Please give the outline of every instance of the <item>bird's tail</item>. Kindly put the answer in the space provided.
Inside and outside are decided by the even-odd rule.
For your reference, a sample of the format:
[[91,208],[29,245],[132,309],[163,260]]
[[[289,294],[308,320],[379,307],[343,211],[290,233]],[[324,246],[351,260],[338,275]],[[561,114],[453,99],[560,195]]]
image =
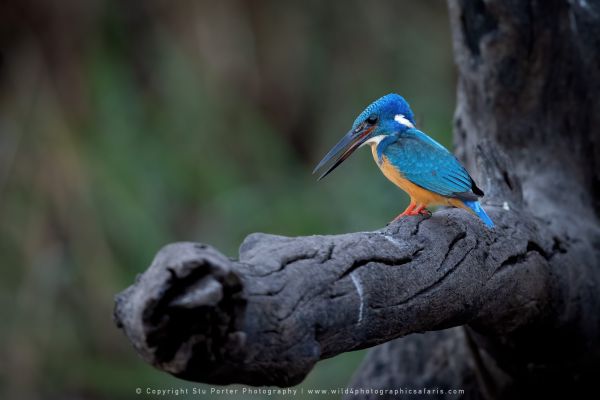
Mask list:
[[494,223],[492,221],[481,206],[479,202],[477,201],[463,201],[464,204],[471,210],[490,228],[494,227]]

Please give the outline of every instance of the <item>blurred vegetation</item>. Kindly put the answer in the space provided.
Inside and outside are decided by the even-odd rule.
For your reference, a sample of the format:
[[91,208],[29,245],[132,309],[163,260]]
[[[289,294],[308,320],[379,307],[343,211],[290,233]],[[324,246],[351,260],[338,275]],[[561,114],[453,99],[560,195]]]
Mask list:
[[[0,5],[0,322],[0,398],[31,399],[113,399],[134,397],[135,388],[200,387],[158,372],[141,362],[111,319],[113,296],[143,271],[159,248],[169,242],[184,240],[208,242],[233,257],[241,240],[254,230],[286,235],[337,233],[379,228],[403,209],[407,198],[378,172],[368,151],[359,152],[324,181],[317,183],[311,173],[313,166],[347,129],[365,104],[388,92],[400,92],[411,102],[422,128],[446,145],[450,145],[454,77],[449,29],[444,1],[377,0],[373,1],[137,1],[65,0],[60,2],[11,0]],[[320,363],[300,387],[335,388],[345,386],[365,352],[354,352]]]

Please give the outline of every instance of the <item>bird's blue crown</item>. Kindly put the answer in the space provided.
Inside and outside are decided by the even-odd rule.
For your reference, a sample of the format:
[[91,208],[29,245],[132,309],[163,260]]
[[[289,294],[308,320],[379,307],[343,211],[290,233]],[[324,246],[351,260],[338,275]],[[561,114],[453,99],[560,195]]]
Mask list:
[[393,93],[384,96],[375,101],[365,108],[363,112],[356,118],[353,125],[353,129],[355,129],[368,118],[373,115],[375,115],[380,118],[386,118],[393,119],[395,115],[401,114],[414,125],[416,125],[414,118],[414,115],[407,101],[400,95]]

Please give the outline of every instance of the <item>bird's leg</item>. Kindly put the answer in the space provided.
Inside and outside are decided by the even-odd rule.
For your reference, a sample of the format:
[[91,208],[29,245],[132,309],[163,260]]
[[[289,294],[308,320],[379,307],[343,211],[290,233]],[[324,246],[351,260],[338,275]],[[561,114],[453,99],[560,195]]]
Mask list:
[[415,215],[413,214],[412,214],[414,207],[415,209],[416,203],[415,201],[411,199],[411,201],[407,208],[400,214],[389,223],[393,223],[396,222],[400,219],[405,216],[410,215]]
[[410,203],[407,207],[397,218],[408,215],[412,215],[412,213],[416,205],[417,205],[415,201],[411,199]]

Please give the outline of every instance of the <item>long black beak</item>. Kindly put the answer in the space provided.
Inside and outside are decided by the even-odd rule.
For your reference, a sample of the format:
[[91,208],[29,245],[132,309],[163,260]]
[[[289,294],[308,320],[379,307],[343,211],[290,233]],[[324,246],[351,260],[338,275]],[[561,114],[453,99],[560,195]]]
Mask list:
[[[324,157],[314,169],[313,174],[320,170],[325,170],[319,177],[318,180],[322,179],[331,172],[345,160],[363,143],[374,128],[374,126],[366,126],[358,129],[349,131]],[[328,168],[324,169],[328,164]]]

